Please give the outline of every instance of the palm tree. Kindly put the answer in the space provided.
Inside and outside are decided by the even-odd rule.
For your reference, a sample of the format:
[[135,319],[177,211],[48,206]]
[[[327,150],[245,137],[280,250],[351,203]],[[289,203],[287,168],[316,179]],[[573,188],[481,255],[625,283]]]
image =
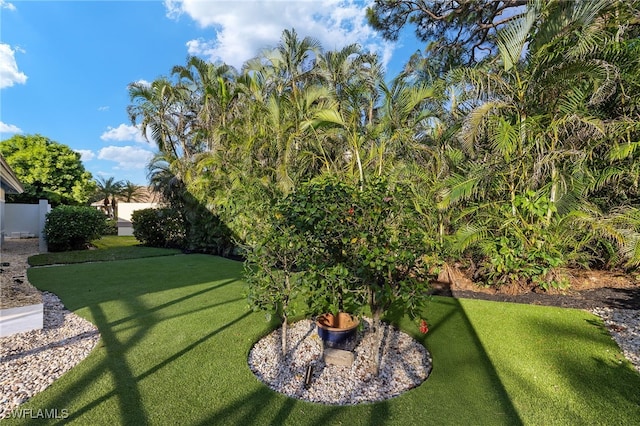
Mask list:
[[191,126],[198,131],[199,137],[207,141],[207,150],[213,150],[217,149],[228,121],[233,117],[234,109],[238,98],[239,92],[236,86],[237,72],[233,67],[225,64],[215,64],[209,63],[198,57],[189,57],[186,66],[175,66],[172,71],[173,75],[178,77],[190,95],[194,109]]
[[[380,85],[383,79],[380,63],[375,55],[355,57],[351,46],[341,52],[325,54],[321,61],[322,68],[319,74],[332,90],[334,98],[333,102],[318,109],[314,115],[305,119],[303,126],[314,131],[322,140],[324,145],[332,147],[332,152],[336,156],[335,160],[347,165],[346,172],[355,177],[362,188],[365,181],[365,151],[371,148],[376,138],[375,131],[375,110],[380,98]],[[347,64],[358,65],[352,73],[346,72]]]
[[[174,83],[164,77],[155,80],[149,85],[138,82],[130,83],[129,88],[129,94],[131,102],[127,109],[132,123],[140,126],[143,135],[157,145],[159,150],[176,159],[184,158],[189,160],[194,154],[203,151],[203,142],[198,137],[198,128],[193,126],[198,105],[185,85],[178,83]],[[151,138],[147,133],[151,130]]]
[[180,162],[176,159],[171,157],[164,153],[158,153],[153,157],[148,166],[148,177],[152,191],[160,196],[161,200],[175,207],[181,205],[181,199],[182,195],[185,191],[185,185],[180,176],[180,172],[176,170],[179,166]]
[[117,218],[117,204],[116,197],[120,195],[122,190],[123,185],[123,181],[115,181],[115,177],[104,178],[99,176],[95,181],[97,186],[96,195],[101,199],[103,199],[103,207],[108,217],[113,219]]
[[280,44],[276,48],[263,51],[261,55],[245,63],[243,80],[245,93],[250,101],[249,113],[239,120],[241,129],[236,127],[243,135],[251,155],[264,177],[273,181],[284,194],[292,191],[299,182],[310,177],[316,171],[327,166],[327,159],[313,134],[309,134],[302,126],[303,121],[312,116],[314,111],[329,100],[329,93],[315,78],[317,68],[316,59],[321,52],[320,42],[309,37],[300,40],[295,30],[284,30]]
[[144,187],[135,184],[128,180],[123,182],[120,194],[124,201],[128,203],[135,202],[139,202],[145,199]]
[[[594,211],[587,197],[590,176],[588,161],[613,128],[624,124],[603,121],[598,115],[598,108],[614,93],[616,65],[592,57],[596,44],[585,50],[584,39],[597,40],[607,35],[594,36],[602,27],[602,19],[610,10],[611,2],[534,2],[498,34],[499,60],[481,67],[454,71],[449,78],[459,81],[462,88],[474,90],[477,96],[461,130],[461,136],[470,159],[464,171],[448,179],[441,205],[457,204],[465,217],[457,233],[457,246],[461,251],[473,245],[492,258],[491,263],[504,274],[528,274],[539,267],[537,274],[544,275],[549,269],[565,262],[584,245],[577,242],[590,240],[577,234],[571,218],[584,218],[581,212]],[[565,34],[585,34],[580,44]]]

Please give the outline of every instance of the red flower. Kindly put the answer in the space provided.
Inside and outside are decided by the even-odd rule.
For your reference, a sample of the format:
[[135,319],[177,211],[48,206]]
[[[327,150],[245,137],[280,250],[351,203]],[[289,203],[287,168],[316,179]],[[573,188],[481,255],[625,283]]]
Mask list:
[[422,334],[426,334],[429,330],[428,327],[428,325],[424,319],[423,318],[420,322],[420,331]]
[[352,207],[348,210],[348,214],[351,215],[355,214],[354,213],[354,208]]

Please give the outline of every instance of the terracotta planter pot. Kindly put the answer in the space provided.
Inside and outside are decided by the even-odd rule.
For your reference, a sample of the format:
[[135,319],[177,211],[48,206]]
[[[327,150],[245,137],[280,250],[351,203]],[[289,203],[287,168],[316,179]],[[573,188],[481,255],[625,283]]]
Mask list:
[[318,333],[319,337],[324,341],[334,344],[339,344],[354,336],[357,330],[359,323],[358,319],[349,314],[340,312],[337,316],[329,313],[323,314],[318,317],[316,321]]

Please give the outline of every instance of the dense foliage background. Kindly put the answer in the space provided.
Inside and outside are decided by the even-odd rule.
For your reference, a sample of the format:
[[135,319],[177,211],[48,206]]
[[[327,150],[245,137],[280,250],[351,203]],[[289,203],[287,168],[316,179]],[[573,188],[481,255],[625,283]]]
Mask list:
[[[498,285],[519,282],[545,287],[565,285],[564,267],[637,268],[640,263],[639,163],[640,24],[638,1],[511,1],[507,2],[463,1],[453,10],[450,2],[378,1],[369,10],[370,23],[391,38],[403,26],[417,24],[419,37],[429,40],[429,11],[459,17],[446,21],[447,28],[463,28],[468,40],[442,39],[437,42],[457,46],[446,56],[431,43],[423,53],[412,58],[401,75],[385,77],[379,58],[354,45],[336,51],[324,50],[315,39],[298,37],[295,30],[284,30],[280,43],[244,64],[242,70],[193,58],[150,84],[131,83],[129,116],[161,150],[150,166],[151,183],[171,205],[190,218],[196,211],[207,211],[224,224],[224,238],[250,250],[277,224],[273,205],[315,178],[330,176],[364,192],[376,178],[407,189],[405,197],[417,215],[413,228],[431,236],[423,247],[412,248],[417,256],[438,256],[446,267],[462,268],[477,281]],[[502,9],[510,9],[504,20],[496,20]],[[422,5],[436,10],[409,9]]]

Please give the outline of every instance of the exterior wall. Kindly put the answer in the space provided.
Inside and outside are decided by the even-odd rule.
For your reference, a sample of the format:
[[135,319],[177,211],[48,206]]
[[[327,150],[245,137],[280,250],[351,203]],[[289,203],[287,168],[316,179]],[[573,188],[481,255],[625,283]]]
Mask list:
[[0,186],[0,248],[4,242],[4,238],[5,214],[5,193],[4,189]]
[[159,208],[163,206],[159,203],[125,203],[121,202],[117,204],[118,218],[117,222],[118,226],[118,236],[129,236],[133,235],[133,227],[131,223],[131,216],[134,211],[143,209],[152,208]]
[[6,162],[3,156],[0,154],[0,244],[3,242],[5,229],[4,230],[5,220],[5,212],[4,208],[5,202],[5,193],[13,193],[17,194],[22,193],[24,189],[20,181],[18,180],[13,171]]
[[36,204],[21,204],[7,203],[4,207],[4,221],[3,226],[6,237],[21,237],[32,236],[40,237],[41,219],[40,205]]

